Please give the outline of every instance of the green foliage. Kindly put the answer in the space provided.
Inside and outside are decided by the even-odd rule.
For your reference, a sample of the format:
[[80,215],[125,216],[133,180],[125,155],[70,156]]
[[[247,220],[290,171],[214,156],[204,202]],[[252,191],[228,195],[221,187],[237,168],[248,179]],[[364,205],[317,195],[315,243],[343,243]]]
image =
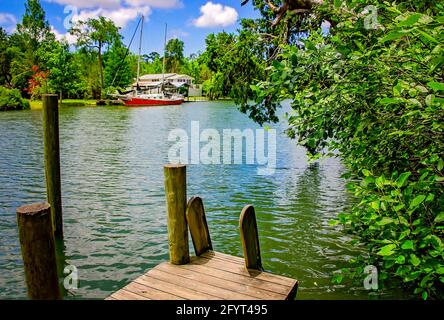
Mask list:
[[13,110],[17,110],[30,109],[30,105],[28,101],[22,98],[19,90],[17,89],[10,89],[0,86],[0,111]]
[[42,47],[40,55],[49,73],[48,76],[48,81],[49,91],[55,93],[59,93],[61,100],[64,96],[69,97],[75,97],[80,95],[85,90],[83,81],[81,80],[78,63],[74,60],[74,54],[69,51],[69,45],[66,43],[61,43],[54,41],[53,43]]
[[[443,73],[444,9],[441,1],[421,2],[399,1],[394,4],[376,1],[350,0],[339,6],[325,5],[315,12],[315,16],[328,18],[332,25],[329,35],[314,27],[298,45],[285,45],[282,52],[269,68],[268,80],[250,86],[256,96],[256,105],[244,104],[243,109],[258,122],[275,121],[279,101],[291,98],[292,112],[288,115],[289,125],[288,134],[306,147],[313,159],[337,149],[350,170],[351,181],[348,185],[360,202],[346,214],[341,214],[338,220],[359,237],[360,241],[367,246],[369,255],[354,259],[355,276],[362,276],[363,265],[373,264],[378,266],[381,284],[398,279],[413,295],[423,298],[443,297],[444,267],[443,236],[444,172],[444,88]],[[364,15],[359,15],[369,3],[378,7],[378,27],[364,29]]]
[[11,69],[11,65],[13,56],[12,52],[10,48],[10,41],[9,37],[6,33],[3,28],[0,27],[0,85],[6,85],[10,86],[12,78]]
[[211,100],[216,100],[222,97],[223,87],[224,83],[224,79],[222,73],[218,72],[212,75],[210,79],[206,80],[203,84],[203,91],[204,95],[208,97]]
[[[162,73],[163,63],[162,59],[158,53],[157,52],[153,52],[147,56],[141,64],[141,74],[158,74]],[[134,56],[135,60],[135,68],[137,64],[137,58],[138,57]]]
[[208,68],[212,73],[211,77],[204,84],[204,92],[210,92],[211,98],[226,97],[230,97],[239,103],[246,103],[253,96],[253,92],[250,87],[250,83],[264,79],[264,49],[260,42],[257,35],[249,30],[241,30],[238,35],[222,32],[216,35],[212,34],[208,35],[206,39],[206,51],[201,55],[200,59]]
[[186,74],[194,78],[194,82],[199,84],[202,83],[203,77],[203,72],[204,66],[201,64],[199,59],[193,56],[192,56],[187,59],[184,59],[183,62],[182,69],[181,67],[180,73]]
[[86,21],[79,21],[70,29],[70,33],[77,37],[77,46],[84,49],[86,51],[97,51],[97,59],[100,78],[100,86],[97,93],[94,95],[98,98],[102,98],[102,90],[105,84],[103,66],[103,51],[105,46],[111,47],[114,44],[121,41],[121,36],[119,33],[119,29],[113,22],[113,21],[102,16],[101,16],[96,19],[90,18]]
[[112,45],[115,41],[120,40],[119,29],[112,21],[102,16],[101,16],[96,19],[90,18],[86,21],[79,21],[70,29],[70,33],[77,37],[77,44],[79,47],[90,48],[88,49],[95,48],[99,51],[101,51],[104,45]]
[[56,38],[53,33],[52,35],[49,23],[46,19],[46,15],[41,5],[39,0],[28,0],[25,4],[25,12],[22,18],[22,22],[17,25],[17,34],[24,39],[24,43],[29,51],[34,54],[35,59],[32,63],[37,64],[38,62],[38,57],[35,53],[39,48],[41,44],[47,41],[52,41]]
[[136,73],[132,67],[131,63],[131,59],[127,56],[127,50],[120,41],[116,41],[113,45],[104,56],[104,61],[105,67],[104,71],[105,75],[105,87],[111,87],[125,89],[128,85],[132,83],[133,79],[136,77]]
[[167,42],[166,47],[165,53],[166,65],[166,73],[178,73],[183,65],[184,55],[183,50],[184,52],[184,42],[176,38],[175,39],[171,39]]
[[2,45],[0,43],[0,57],[3,57],[2,69],[5,79],[0,81],[10,87],[19,88],[23,96],[29,96],[29,83],[34,75],[33,68],[38,67],[41,69],[41,58],[39,54],[39,50],[42,46],[55,41],[55,37],[51,30],[44,11],[39,0],[28,0],[25,4],[25,12],[20,23],[17,26],[16,30],[12,35],[4,37],[0,42],[7,45],[6,50],[1,49]]

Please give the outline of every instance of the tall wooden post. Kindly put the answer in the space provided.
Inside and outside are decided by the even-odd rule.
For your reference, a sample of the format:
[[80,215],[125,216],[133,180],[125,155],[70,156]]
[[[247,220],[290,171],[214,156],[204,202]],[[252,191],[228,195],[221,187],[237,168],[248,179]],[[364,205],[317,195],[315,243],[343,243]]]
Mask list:
[[44,147],[45,169],[47,192],[47,199],[50,205],[51,211],[51,216],[54,234],[58,238],[63,238],[63,225],[62,212],[61,189],[60,160],[59,131],[58,99],[57,95],[43,95],[43,117]]
[[19,207],[16,212],[19,232],[19,236],[29,298],[34,299],[60,299],[61,297],[58,281],[54,237],[51,220],[50,205],[46,203],[40,203]]
[[170,263],[179,265],[188,263],[190,261],[188,241],[188,228],[186,218],[186,165],[164,165],[165,188],[167,211],[167,222],[169,243]]

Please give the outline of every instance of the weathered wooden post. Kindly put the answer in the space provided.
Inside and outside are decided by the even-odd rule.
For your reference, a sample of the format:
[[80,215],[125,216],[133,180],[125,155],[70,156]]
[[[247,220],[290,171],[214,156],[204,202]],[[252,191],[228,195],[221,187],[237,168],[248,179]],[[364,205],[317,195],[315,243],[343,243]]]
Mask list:
[[167,211],[167,222],[169,242],[170,262],[178,265],[187,263],[190,261],[188,241],[188,228],[186,218],[186,197],[186,165],[164,165],[165,188]]
[[246,268],[249,269],[262,270],[262,266],[258,233],[254,207],[251,205],[246,205],[243,209],[240,216],[240,234],[243,250]]
[[58,99],[58,95],[43,95],[43,120],[44,142],[45,175],[46,177],[47,195],[47,199],[50,205],[51,211],[51,217],[54,234],[57,238],[63,238],[63,232],[62,206],[61,195],[61,186],[60,163],[59,129]]
[[61,297],[58,281],[54,236],[51,219],[50,205],[46,203],[39,203],[20,207],[16,209],[20,243],[29,298],[34,299],[60,299]]

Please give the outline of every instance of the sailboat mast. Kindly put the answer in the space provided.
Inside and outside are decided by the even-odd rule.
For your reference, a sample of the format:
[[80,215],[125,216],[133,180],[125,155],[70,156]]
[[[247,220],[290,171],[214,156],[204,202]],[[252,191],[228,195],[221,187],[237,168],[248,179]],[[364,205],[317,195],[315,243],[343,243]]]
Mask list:
[[167,36],[167,24],[165,24],[165,29],[164,46],[163,64],[162,73],[162,88],[164,84],[165,74],[166,56],[166,52]]
[[143,35],[143,31],[144,17],[142,14],[141,19],[141,27],[140,34],[139,49],[138,56],[137,75],[137,81],[136,94],[137,96],[137,91],[139,87],[140,70],[141,56],[142,45]]

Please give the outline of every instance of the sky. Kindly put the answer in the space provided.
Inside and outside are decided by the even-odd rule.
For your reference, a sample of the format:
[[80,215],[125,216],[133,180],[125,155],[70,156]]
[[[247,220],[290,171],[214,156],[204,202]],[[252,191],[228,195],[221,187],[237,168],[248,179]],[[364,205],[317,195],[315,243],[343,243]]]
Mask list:
[[[124,41],[127,45],[133,34],[141,14],[145,15],[145,20],[142,53],[163,52],[165,22],[168,26],[167,39],[178,38],[185,42],[185,56],[205,50],[205,38],[208,34],[221,31],[234,32],[239,28],[239,19],[244,18],[251,18],[258,17],[258,12],[254,10],[251,2],[241,8],[240,0],[100,0],[40,0],[53,31],[59,39],[65,37],[70,42],[75,41],[68,33],[69,21],[84,20],[102,15],[114,21],[121,29],[121,33],[124,37]],[[20,21],[25,9],[25,0],[0,0],[0,26],[10,32],[14,31],[16,23]],[[131,47],[132,52],[138,51],[138,37]]]

